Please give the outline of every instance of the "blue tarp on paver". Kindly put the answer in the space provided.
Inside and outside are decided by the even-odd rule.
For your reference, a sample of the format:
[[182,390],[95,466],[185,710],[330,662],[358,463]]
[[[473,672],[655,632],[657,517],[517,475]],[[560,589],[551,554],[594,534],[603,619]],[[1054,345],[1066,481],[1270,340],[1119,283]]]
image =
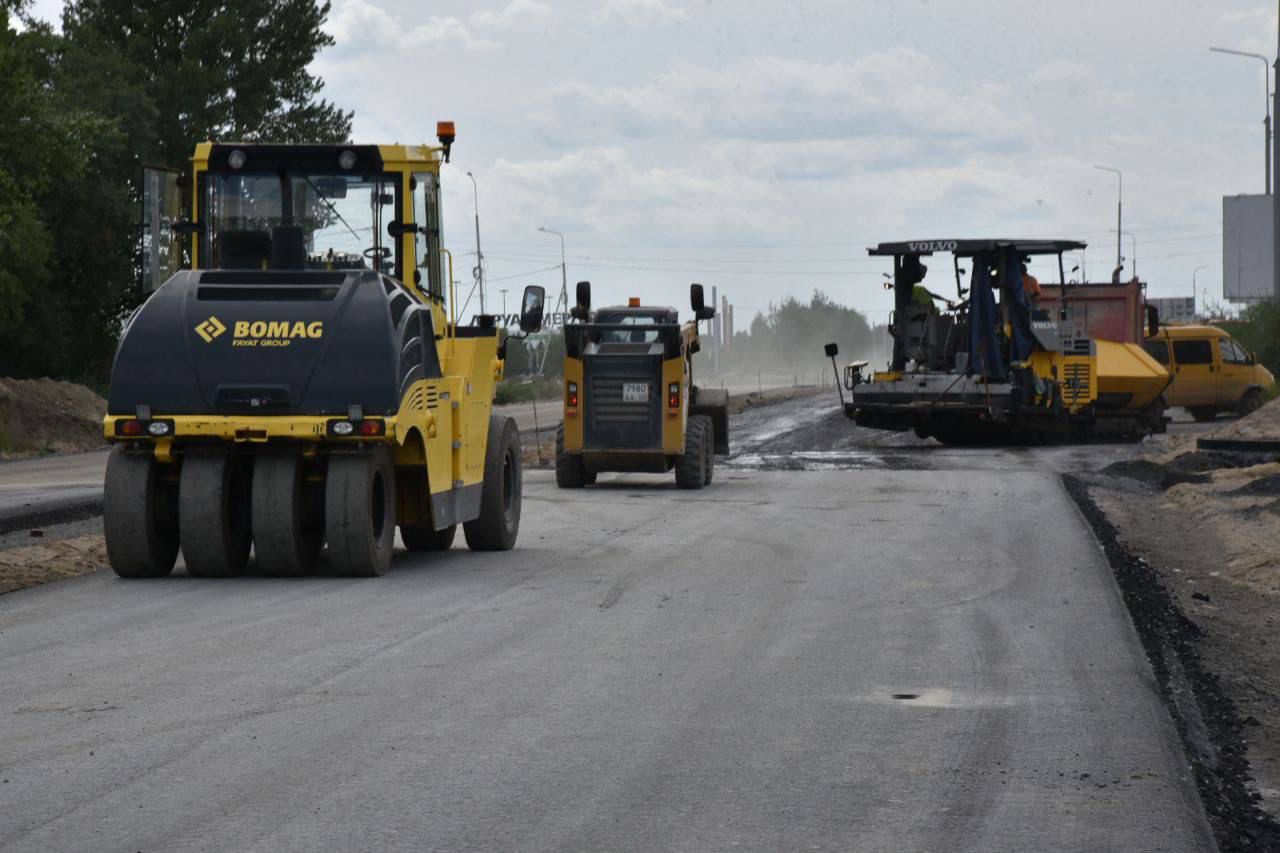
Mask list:
[[969,334],[970,372],[989,379],[1003,379],[1006,374],[996,335],[997,319],[996,305],[990,268],[990,258],[984,255],[974,257],[969,300]]
[[1011,329],[1012,338],[1010,342],[1010,362],[1018,362],[1028,360],[1034,349],[1035,341],[1031,325],[1031,304],[1024,287],[1021,258],[1011,251],[1006,250],[1004,267],[1005,273],[1004,294],[1001,302],[1008,307],[1007,314]]

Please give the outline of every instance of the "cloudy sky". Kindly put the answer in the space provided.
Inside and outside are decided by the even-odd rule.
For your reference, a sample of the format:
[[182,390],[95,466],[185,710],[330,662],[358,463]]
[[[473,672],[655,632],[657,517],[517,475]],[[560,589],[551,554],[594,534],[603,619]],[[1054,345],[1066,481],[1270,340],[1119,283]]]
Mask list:
[[[1190,295],[1194,269],[1211,298],[1221,298],[1221,197],[1263,189],[1263,63],[1209,53],[1210,44],[1274,54],[1276,44],[1276,3],[1257,0],[795,0],[785,3],[742,0],[493,0],[444,4],[389,0],[334,0],[328,27],[338,42],[315,63],[330,98],[354,112],[357,142],[430,142],[437,118],[457,121],[459,137],[446,183],[448,236],[456,253],[473,252],[471,170],[478,181],[482,234],[494,301],[530,282],[558,287],[559,241],[536,230],[542,225],[566,233],[569,283],[590,278],[599,302],[636,294],[685,308],[689,281],[718,286],[737,306],[739,324],[788,293],[806,297],[815,288],[881,317],[890,304],[878,281],[887,263],[866,257],[865,247],[880,240],[967,236],[1057,236],[1087,239],[1090,278],[1107,278],[1114,262],[1116,179],[1091,166],[1109,164],[1125,171],[1125,255],[1136,238],[1137,270],[1154,295]],[[46,0],[35,8],[52,17],[60,4]],[[469,280],[470,255],[457,277]]]

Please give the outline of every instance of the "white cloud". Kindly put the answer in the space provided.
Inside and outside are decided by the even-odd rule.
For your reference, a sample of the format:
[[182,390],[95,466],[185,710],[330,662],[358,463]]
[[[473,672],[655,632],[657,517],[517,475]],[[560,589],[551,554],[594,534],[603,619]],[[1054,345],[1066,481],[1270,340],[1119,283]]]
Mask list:
[[591,17],[593,21],[600,23],[618,21],[633,26],[651,24],[664,24],[684,21],[687,15],[684,9],[673,5],[664,0],[605,0]]
[[[468,52],[484,52],[496,50],[502,47],[500,42],[474,35],[469,27],[455,16],[430,16],[423,22],[409,28],[382,7],[366,0],[342,0],[335,4],[325,28],[334,37],[338,52],[357,53],[373,49],[403,52],[419,49],[425,46],[456,46]],[[515,5],[528,0],[516,0]]]
[[468,21],[474,28],[490,30],[507,30],[525,27],[544,21],[552,15],[551,6],[540,0],[514,0],[498,10],[482,10],[469,16]]
[[1024,144],[1033,130],[1030,120],[1004,108],[1009,99],[1009,88],[999,83],[974,83],[964,87],[929,58],[909,49],[895,49],[850,62],[839,60],[827,63],[769,57],[745,60],[727,68],[711,68],[682,63],[637,86],[599,88],[579,81],[559,86],[552,95],[553,123],[594,126],[600,133],[642,137],[749,139],[761,141],[842,140],[896,136],[934,139],[949,147],[959,140],[980,140],[986,144]]

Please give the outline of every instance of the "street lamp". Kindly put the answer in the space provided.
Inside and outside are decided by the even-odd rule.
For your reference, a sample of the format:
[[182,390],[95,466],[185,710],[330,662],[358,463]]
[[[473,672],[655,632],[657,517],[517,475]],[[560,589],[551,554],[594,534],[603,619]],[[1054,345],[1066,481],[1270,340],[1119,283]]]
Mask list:
[[1264,120],[1265,140],[1265,158],[1266,194],[1272,194],[1272,155],[1271,151],[1272,137],[1271,88],[1271,62],[1265,55],[1219,47],[1211,47],[1210,51],[1219,53],[1261,60],[1264,66],[1266,110],[1266,116]]
[[1118,276],[1123,264],[1122,251],[1122,211],[1123,189],[1123,179],[1122,172],[1118,169],[1112,167],[1101,165],[1094,165],[1095,169],[1112,173],[1116,175],[1119,181],[1117,213],[1118,217],[1117,222],[1117,257],[1116,265],[1117,271],[1116,275]]
[[1197,291],[1197,276],[1199,271],[1209,268],[1212,265],[1203,265],[1195,268],[1193,271],[1193,310],[1192,312],[1194,320],[1195,308],[1195,302]]
[[473,191],[475,218],[476,246],[477,262],[473,272],[473,276],[479,289],[480,299],[480,313],[485,315],[485,299],[483,257],[481,249],[480,230],[478,211],[478,188],[473,174],[469,171],[465,174],[470,178],[473,184]]
[[564,311],[568,301],[567,296],[567,277],[565,259],[565,248],[564,235],[560,232],[544,227],[539,227],[538,231],[544,233],[551,234],[556,236],[560,239],[562,261],[561,265],[562,277],[562,290],[557,305],[557,313]]

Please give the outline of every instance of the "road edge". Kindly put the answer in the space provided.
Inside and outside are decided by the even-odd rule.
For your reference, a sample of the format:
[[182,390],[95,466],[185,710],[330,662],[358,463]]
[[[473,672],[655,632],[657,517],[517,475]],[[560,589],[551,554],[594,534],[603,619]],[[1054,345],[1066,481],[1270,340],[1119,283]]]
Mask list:
[[1243,725],[1233,702],[1222,689],[1217,676],[1206,668],[1194,646],[1202,631],[1183,611],[1151,565],[1131,552],[1119,539],[1118,531],[1090,496],[1086,482],[1072,474],[1062,474],[1061,483],[1093,533],[1106,558],[1147,657],[1193,773],[1201,804],[1218,846],[1222,851],[1280,851],[1280,823],[1258,805],[1262,796],[1253,788]]

